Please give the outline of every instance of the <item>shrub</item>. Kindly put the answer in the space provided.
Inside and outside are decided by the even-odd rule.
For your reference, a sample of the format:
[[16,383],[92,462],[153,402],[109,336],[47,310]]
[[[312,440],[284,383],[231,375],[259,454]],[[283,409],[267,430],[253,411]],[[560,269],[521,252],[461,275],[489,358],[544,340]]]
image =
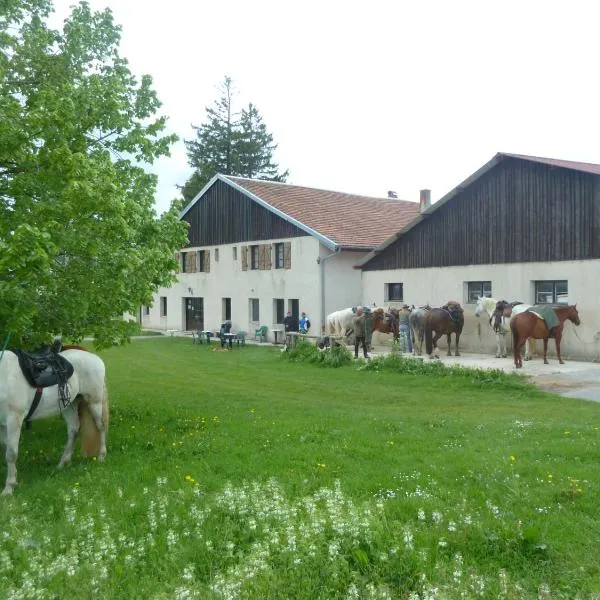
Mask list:
[[282,354],[282,358],[294,362],[311,363],[329,367],[336,368],[352,363],[352,355],[345,346],[336,346],[330,349],[321,350],[315,345],[303,339],[298,339],[295,347],[289,348]]

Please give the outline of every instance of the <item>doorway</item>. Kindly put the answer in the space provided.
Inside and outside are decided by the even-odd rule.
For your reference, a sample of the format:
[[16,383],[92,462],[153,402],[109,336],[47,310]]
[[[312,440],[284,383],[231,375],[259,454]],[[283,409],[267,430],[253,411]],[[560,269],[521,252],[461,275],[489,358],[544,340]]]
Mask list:
[[204,330],[204,317],[203,298],[185,298],[185,330],[190,331],[194,330],[199,331]]

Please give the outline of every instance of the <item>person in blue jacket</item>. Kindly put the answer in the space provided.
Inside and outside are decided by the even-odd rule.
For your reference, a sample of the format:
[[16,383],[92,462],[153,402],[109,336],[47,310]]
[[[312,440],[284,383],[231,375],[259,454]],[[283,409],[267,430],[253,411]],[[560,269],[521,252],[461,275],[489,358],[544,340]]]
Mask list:
[[299,332],[302,333],[307,334],[309,330],[311,325],[310,321],[305,312],[301,312],[301,317],[299,323]]

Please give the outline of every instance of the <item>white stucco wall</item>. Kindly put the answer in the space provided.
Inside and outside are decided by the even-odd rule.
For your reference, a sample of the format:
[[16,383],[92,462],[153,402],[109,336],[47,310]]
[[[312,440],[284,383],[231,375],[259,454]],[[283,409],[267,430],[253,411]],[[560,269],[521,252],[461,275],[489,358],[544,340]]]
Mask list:
[[[563,358],[579,358],[596,359],[600,358],[600,302],[600,260],[539,263],[514,263],[503,265],[478,265],[438,268],[377,271],[365,271],[362,275],[362,298],[364,303],[375,301],[383,306],[386,283],[403,283],[404,301],[409,304],[439,306],[450,300],[460,301],[465,310],[465,325],[460,342],[460,348],[476,352],[493,352],[495,348],[495,338],[489,329],[485,314],[479,320],[474,316],[475,304],[466,304],[467,294],[467,281],[491,281],[493,298],[534,303],[534,282],[544,280],[568,280],[569,303],[577,305],[582,325],[576,328],[569,321],[565,326],[561,349]],[[554,356],[554,341],[550,339],[549,346],[550,353]],[[445,347],[445,337],[440,342],[440,347]],[[542,347],[542,342],[538,340],[538,352]]]
[[[305,311],[311,320],[313,333],[319,333],[322,320],[321,268],[325,271],[325,314],[358,303],[361,295],[361,271],[353,268],[364,253],[342,252],[319,263],[316,258],[322,259],[332,253],[312,236],[287,239],[263,240],[256,244],[291,242],[291,269],[241,270],[241,247],[253,242],[186,249],[181,251],[189,251],[205,249],[211,252],[210,273],[180,273],[177,283],[169,288],[163,288],[156,295],[148,316],[143,309],[142,323],[145,328],[185,330],[185,300],[190,297],[204,298],[204,328],[217,331],[223,319],[222,298],[231,298],[232,327],[234,331],[245,331],[251,334],[262,324],[269,327],[269,340],[273,339],[271,329],[283,327],[275,323],[276,317],[273,299],[284,298],[286,313],[289,299],[298,299],[300,312]],[[260,322],[251,322],[249,298],[259,298]],[[167,317],[160,317],[160,296],[167,297]],[[215,251],[218,247],[220,260],[215,261]],[[237,247],[237,260],[233,258],[233,247]]]

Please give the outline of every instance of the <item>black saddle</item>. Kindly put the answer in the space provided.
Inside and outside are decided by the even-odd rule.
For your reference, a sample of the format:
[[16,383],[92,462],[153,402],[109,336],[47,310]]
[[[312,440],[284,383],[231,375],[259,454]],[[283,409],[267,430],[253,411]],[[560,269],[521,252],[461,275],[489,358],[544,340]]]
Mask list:
[[67,380],[71,377],[74,371],[73,365],[67,360],[56,352],[52,347],[46,346],[34,352],[30,352],[20,349],[14,349],[11,351],[17,355],[21,369],[25,378],[32,387],[39,388],[43,388],[55,385],[64,385]]

